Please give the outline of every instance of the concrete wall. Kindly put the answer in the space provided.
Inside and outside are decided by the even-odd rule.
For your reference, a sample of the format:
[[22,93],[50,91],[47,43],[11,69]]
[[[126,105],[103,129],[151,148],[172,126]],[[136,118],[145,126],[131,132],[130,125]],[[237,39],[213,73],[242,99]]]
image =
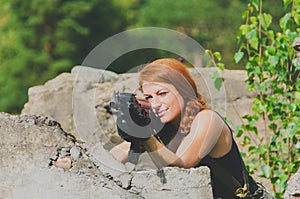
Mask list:
[[4,113],[0,113],[0,157],[1,155],[0,164],[0,198],[7,199],[36,199],[40,198],[49,199],[60,198],[64,199],[109,198],[113,199],[130,198],[194,198],[211,199],[212,195],[209,170],[207,167],[186,170],[177,168],[165,168],[164,171],[166,180],[163,184],[154,169],[142,170],[132,172],[128,172],[124,165],[114,160],[110,154],[105,150],[101,144],[95,144],[91,145],[79,141],[73,136],[62,130],[59,123],[48,117],[32,115],[15,116]]

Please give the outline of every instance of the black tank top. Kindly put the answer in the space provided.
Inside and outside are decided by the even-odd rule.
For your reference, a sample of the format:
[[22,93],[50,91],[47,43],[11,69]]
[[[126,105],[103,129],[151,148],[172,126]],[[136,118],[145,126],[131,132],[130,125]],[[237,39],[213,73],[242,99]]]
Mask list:
[[[230,151],[225,155],[223,157],[217,158],[213,158],[208,155],[203,159],[201,161],[196,167],[203,166],[208,166],[210,169],[211,167],[210,165],[211,159],[213,159],[226,170],[240,182],[240,184],[244,185],[244,183],[242,171],[243,166],[242,165],[242,161],[243,161],[240,156],[238,148],[233,138],[232,141],[232,147]],[[222,179],[222,176],[216,176],[213,169],[211,169],[211,177],[212,181],[213,193],[215,198],[229,199],[233,199],[238,198],[228,189],[226,187],[219,178],[221,177]],[[258,187],[257,185],[248,173],[247,174],[249,177],[250,192],[253,194]]]
[[[233,194],[220,180],[220,176],[216,176],[213,169],[210,165],[212,159],[214,159],[216,163],[220,165],[239,181],[241,185],[244,185],[244,180],[242,172],[243,168],[243,161],[240,155],[240,152],[236,143],[233,137],[232,129],[230,127],[220,114],[216,112],[223,120],[230,130],[232,137],[232,146],[229,152],[223,156],[219,158],[213,158],[208,155],[207,155],[200,161],[196,167],[203,166],[208,166],[211,171],[211,176],[213,192],[214,198],[227,199],[240,199]],[[258,186],[253,179],[247,172],[249,183],[250,192],[253,193],[258,189]],[[179,145],[180,145],[180,141],[184,137],[179,135],[178,141],[172,144],[168,143],[174,146],[172,147],[165,143],[169,149],[175,152]],[[176,137],[178,136],[178,134],[175,136]]]

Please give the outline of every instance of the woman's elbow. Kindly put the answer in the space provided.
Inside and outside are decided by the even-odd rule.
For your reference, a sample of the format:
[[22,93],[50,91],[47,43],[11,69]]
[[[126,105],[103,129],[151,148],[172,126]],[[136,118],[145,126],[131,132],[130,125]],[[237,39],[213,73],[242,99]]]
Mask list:
[[187,169],[193,168],[197,165],[190,163],[184,163],[182,168]]
[[187,169],[194,168],[198,165],[201,160],[202,159],[196,158],[191,158],[190,156],[185,158],[184,155],[181,159],[180,157],[181,161],[181,165],[183,165],[180,167]]
[[173,162],[170,166],[174,166],[186,169],[195,168],[193,167],[197,166],[197,163],[193,161],[181,159],[182,158],[178,158],[177,160]]

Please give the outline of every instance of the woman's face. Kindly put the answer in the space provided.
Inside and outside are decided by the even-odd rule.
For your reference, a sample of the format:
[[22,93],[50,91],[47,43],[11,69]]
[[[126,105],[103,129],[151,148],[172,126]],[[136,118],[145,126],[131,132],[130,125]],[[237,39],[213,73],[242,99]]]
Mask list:
[[167,83],[155,82],[144,82],[142,85],[143,93],[145,97],[151,104],[152,109],[156,115],[160,118],[161,122],[165,123],[170,122],[176,121],[181,114],[184,105],[184,101],[182,96],[179,93],[176,88],[172,85]]

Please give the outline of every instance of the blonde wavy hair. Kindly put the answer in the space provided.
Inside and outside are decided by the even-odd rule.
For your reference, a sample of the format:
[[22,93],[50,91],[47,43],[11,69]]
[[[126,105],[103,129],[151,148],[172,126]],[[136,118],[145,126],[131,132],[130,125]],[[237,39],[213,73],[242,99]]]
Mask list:
[[180,124],[181,133],[189,133],[191,126],[192,122],[199,111],[209,108],[203,98],[200,94],[197,89],[196,84],[191,75],[186,65],[179,61],[175,59],[169,58],[163,58],[154,61],[147,65],[140,71],[139,76],[139,85],[142,92],[142,86],[144,82],[160,82],[172,84],[183,98],[185,102],[182,114],[182,118]]

